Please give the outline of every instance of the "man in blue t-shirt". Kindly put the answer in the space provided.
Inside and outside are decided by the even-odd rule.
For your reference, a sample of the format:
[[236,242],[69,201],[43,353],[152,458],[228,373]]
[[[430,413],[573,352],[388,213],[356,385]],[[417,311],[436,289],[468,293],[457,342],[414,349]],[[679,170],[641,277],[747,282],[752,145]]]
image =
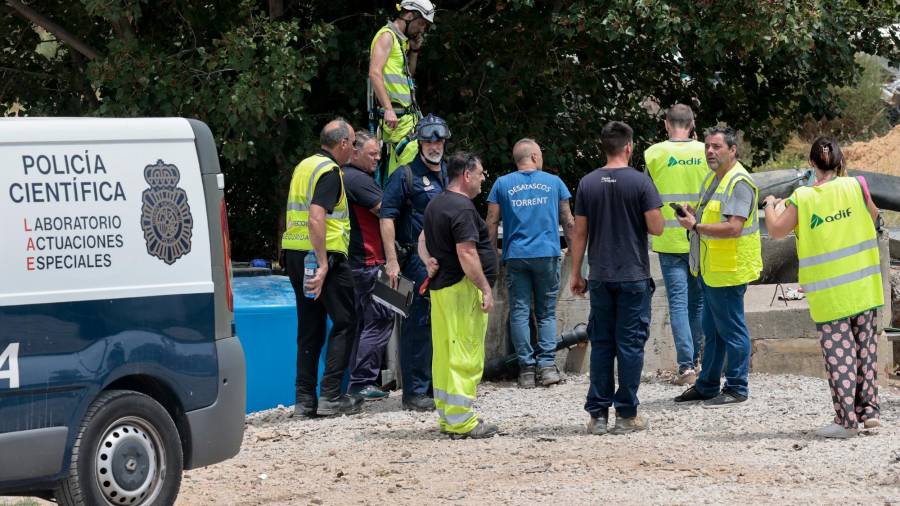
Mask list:
[[[572,262],[570,288],[574,294],[583,297],[588,288],[581,271],[586,245],[589,252],[589,273],[590,311],[588,331],[591,344],[590,385],[584,409],[590,414],[588,431],[597,435],[607,433],[609,407],[614,407],[616,412],[614,433],[625,433],[648,428],[647,418],[637,414],[638,399],[637,394],[643,365],[644,347],[648,337],[651,312],[650,303],[655,286],[650,274],[647,233],[658,236],[664,232],[661,198],[651,179],[629,166],[633,148],[631,127],[624,123],[613,120],[601,130],[601,144],[608,163],[583,177],[577,189],[575,208],[575,224],[570,251]],[[618,391],[614,375],[615,361],[618,367]]]
[[[503,222],[503,260],[505,264],[510,312],[510,334],[518,359],[520,371],[518,381],[520,387],[530,388],[535,386],[537,369],[537,381],[544,386],[559,383],[560,377],[555,362],[556,336],[556,307],[559,284],[560,247],[558,226],[562,225],[567,241],[574,226],[574,220],[569,206],[570,192],[559,177],[542,171],[543,160],[540,146],[532,139],[525,138],[516,143],[512,152],[518,171],[502,176],[496,180],[489,194],[487,220],[491,244],[496,245],[499,221]],[[529,323],[532,301],[537,323],[537,351],[532,348]]]

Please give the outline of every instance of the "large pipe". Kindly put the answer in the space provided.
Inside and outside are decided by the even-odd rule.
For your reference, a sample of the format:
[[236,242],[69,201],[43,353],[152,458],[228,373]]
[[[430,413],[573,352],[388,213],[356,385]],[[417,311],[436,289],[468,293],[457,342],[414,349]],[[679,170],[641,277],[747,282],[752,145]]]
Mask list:
[[[511,354],[506,356],[493,359],[486,362],[484,367],[483,378],[488,381],[493,381],[517,377],[519,370],[518,359],[516,354]],[[559,337],[556,347],[556,351],[563,349],[572,347],[580,343],[587,342],[588,338],[586,325],[580,324],[571,330],[562,333]]]
[[[773,195],[778,198],[786,198],[799,186],[812,184],[809,169],[800,169],[794,168],[757,173],[751,175],[760,190],[760,202],[766,195]],[[855,170],[848,170],[849,176],[864,176],[875,204],[881,209],[896,211],[900,211],[900,177],[885,174]]]

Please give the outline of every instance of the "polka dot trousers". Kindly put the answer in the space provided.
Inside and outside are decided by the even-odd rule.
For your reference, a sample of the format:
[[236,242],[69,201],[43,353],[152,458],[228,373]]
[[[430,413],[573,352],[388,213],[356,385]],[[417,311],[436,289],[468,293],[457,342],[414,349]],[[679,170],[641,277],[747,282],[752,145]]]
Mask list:
[[851,317],[816,325],[825,360],[826,369],[836,414],[833,422],[846,428],[857,428],[858,424],[868,419],[877,419],[879,415],[876,380],[877,376],[877,337],[875,330],[876,310],[870,310]]

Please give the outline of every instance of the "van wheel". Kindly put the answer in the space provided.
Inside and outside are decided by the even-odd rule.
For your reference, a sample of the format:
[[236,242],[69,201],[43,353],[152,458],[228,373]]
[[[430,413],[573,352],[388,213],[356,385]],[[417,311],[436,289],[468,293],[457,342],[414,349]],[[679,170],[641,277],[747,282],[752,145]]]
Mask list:
[[182,449],[177,429],[170,416],[160,404],[147,395],[127,390],[110,390],[102,393],[90,406],[82,422],[73,447],[69,474],[54,493],[59,504],[74,506],[113,505],[170,505],[174,503],[180,486],[183,463]]

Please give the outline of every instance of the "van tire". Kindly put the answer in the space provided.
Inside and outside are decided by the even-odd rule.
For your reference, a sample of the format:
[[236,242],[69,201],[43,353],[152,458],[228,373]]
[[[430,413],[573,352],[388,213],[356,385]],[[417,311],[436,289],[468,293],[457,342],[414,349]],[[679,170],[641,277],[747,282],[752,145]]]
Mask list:
[[[69,506],[117,505],[173,505],[179,490],[183,468],[183,456],[178,430],[166,410],[154,399],[141,393],[125,390],[109,390],[101,393],[88,409],[81,424],[73,446],[68,477],[56,488],[55,495],[58,504]],[[98,477],[108,472],[111,479],[101,482]],[[137,457],[124,459],[120,456],[126,452]],[[102,462],[109,461],[109,472]],[[124,496],[116,490],[132,495]],[[120,481],[127,485],[122,487]]]

